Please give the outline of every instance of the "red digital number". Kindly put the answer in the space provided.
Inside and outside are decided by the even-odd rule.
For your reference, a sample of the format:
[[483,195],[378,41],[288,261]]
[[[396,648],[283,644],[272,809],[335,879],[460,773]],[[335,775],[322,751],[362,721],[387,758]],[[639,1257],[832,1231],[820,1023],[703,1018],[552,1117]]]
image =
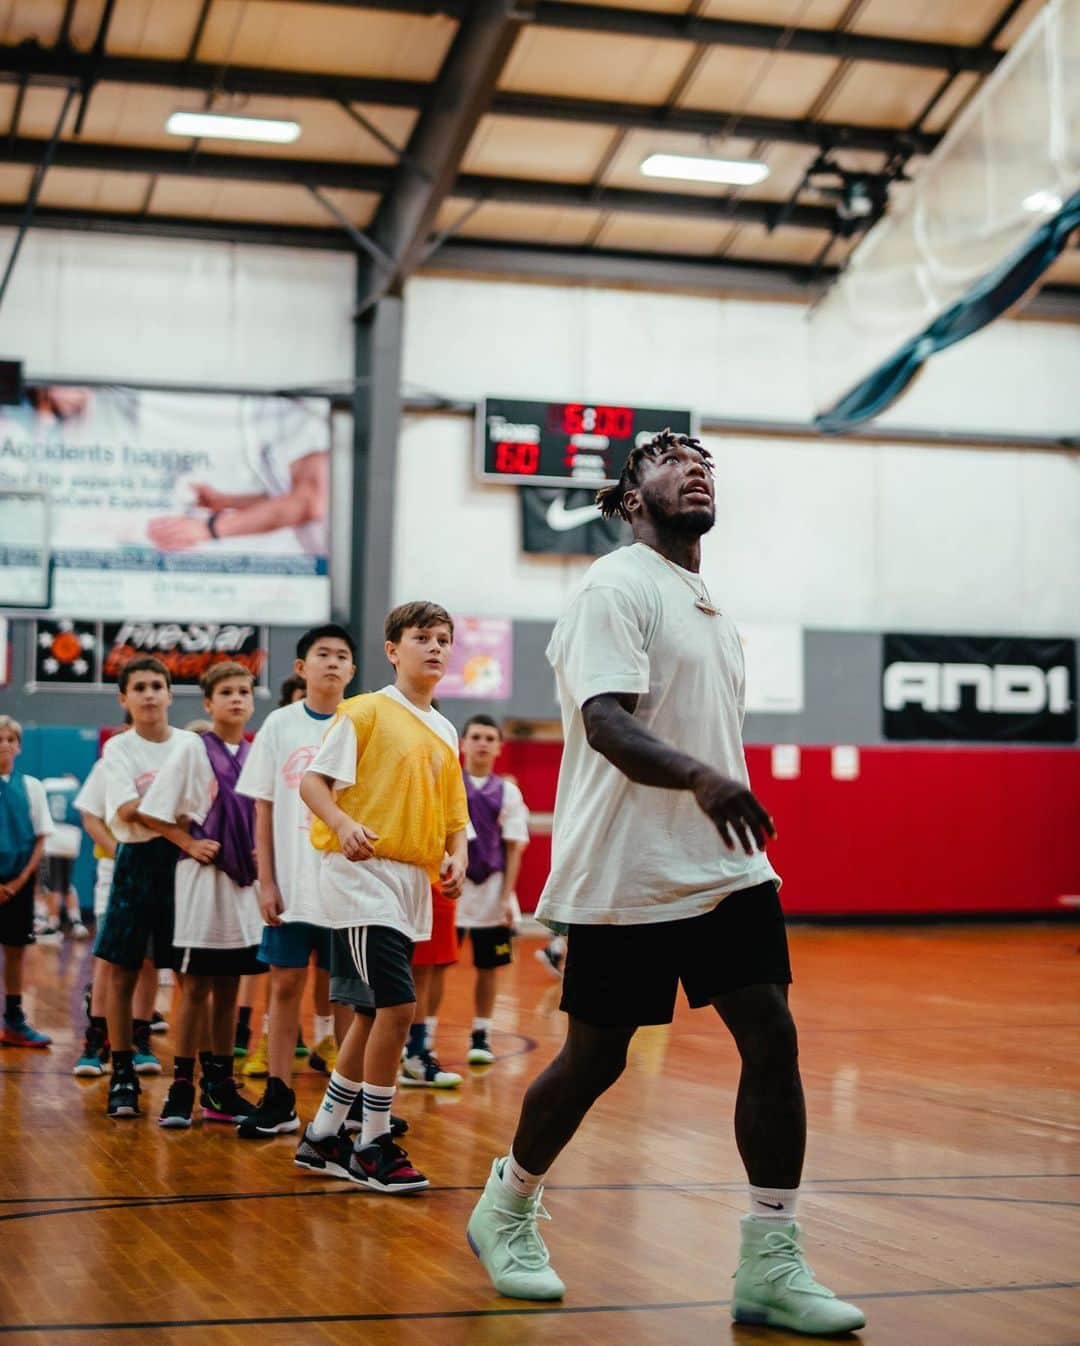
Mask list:
[[597,407],[596,412],[596,432],[612,439],[627,439],[631,437],[633,428],[633,413],[631,409],[623,407]]
[[494,465],[496,473],[512,475],[531,475],[537,472],[539,464],[540,445],[536,443],[505,441],[498,441],[495,445],[495,460]]
[[568,435],[583,433],[586,408],[581,404],[568,404],[563,409],[562,430]]

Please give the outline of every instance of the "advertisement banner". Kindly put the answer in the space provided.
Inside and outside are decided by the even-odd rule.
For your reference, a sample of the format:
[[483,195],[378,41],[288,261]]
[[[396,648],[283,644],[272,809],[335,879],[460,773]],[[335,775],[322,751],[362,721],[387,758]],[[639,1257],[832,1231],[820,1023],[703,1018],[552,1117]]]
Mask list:
[[493,700],[508,700],[512,691],[513,653],[513,638],[512,621],[501,618],[466,618],[455,618],[454,641],[448,671],[438,687],[437,695],[440,700],[447,698]]
[[213,664],[233,660],[252,671],[257,687],[265,687],[269,660],[267,628],[238,623],[154,622],[95,623],[65,619],[41,619],[34,624],[32,686],[100,688],[117,684],[122,666],[135,656],[152,656],[161,660],[169,670],[174,688],[197,688],[202,674]]
[[883,732],[886,739],[1074,743],[1077,738],[1077,690],[1076,641],[1071,638],[1042,638],[887,634],[883,638]]
[[522,527],[522,547],[524,552],[600,557],[632,541],[630,526],[622,519],[603,520],[595,503],[595,489],[560,489],[519,486]]
[[47,493],[53,558],[52,612],[78,612],[85,618],[120,621],[152,612],[167,612],[177,621],[223,620],[242,612],[250,622],[307,625],[329,619],[328,508],[330,466],[330,417],[327,399],[154,392],[112,387],[34,386],[21,406],[0,408],[0,491],[33,490]]
[[7,619],[0,617],[0,686],[7,686],[10,681],[10,655],[9,628]]

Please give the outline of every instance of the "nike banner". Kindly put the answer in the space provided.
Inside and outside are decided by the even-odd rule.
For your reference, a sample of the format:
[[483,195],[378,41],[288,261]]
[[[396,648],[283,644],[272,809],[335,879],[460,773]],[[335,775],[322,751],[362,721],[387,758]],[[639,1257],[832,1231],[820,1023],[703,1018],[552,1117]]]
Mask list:
[[566,489],[525,486],[519,488],[522,523],[522,545],[525,552],[599,557],[606,554],[631,541],[630,526],[620,519],[603,520],[595,503],[595,491],[588,489]]

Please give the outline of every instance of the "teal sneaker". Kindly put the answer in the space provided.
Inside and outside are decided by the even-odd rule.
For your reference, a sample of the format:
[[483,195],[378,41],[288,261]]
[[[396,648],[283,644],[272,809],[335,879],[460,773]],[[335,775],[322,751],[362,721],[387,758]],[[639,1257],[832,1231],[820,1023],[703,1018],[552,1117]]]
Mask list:
[[140,1075],[160,1074],[162,1070],[161,1062],[156,1056],[151,1048],[150,1037],[151,1029],[148,1021],[139,1025],[133,1032],[133,1064],[135,1072]]
[[853,1331],[865,1326],[865,1315],[855,1306],[840,1300],[829,1290],[816,1281],[800,1247],[800,1227],[795,1223],[756,1220],[751,1216],[744,1216],[741,1222],[741,1251],[739,1268],[736,1273],[731,1312],[735,1321],[743,1324],[779,1327],[810,1335],[827,1335]]
[[489,1275],[496,1290],[507,1297],[534,1300],[552,1300],[562,1298],[566,1287],[550,1265],[549,1253],[537,1228],[537,1220],[551,1218],[541,1204],[542,1189],[530,1198],[517,1197],[503,1186],[501,1176],[505,1158],[494,1161],[483,1193],[470,1218],[467,1229],[468,1243]]

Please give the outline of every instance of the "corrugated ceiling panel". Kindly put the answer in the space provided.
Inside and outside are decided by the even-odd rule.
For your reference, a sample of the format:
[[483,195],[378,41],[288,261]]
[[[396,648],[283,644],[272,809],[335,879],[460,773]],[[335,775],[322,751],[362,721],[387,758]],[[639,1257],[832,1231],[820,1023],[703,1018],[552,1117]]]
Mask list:
[[878,63],[858,61],[849,67],[841,84],[829,101],[823,114],[830,119],[874,126],[904,126],[914,122],[942,82],[943,72]]
[[1026,4],[1022,5],[1009,23],[995,41],[995,46],[1003,50],[1007,50],[1017,41],[1043,7],[1045,0],[1027,0]]
[[[151,214],[188,215],[193,217],[329,227],[336,227],[334,219],[304,189],[280,185],[205,181],[197,178],[162,177],[158,181],[152,201]],[[370,220],[378,199],[373,193],[328,192],[339,207],[358,225],[363,226]]]
[[799,26],[832,29],[849,5],[850,0],[813,0],[806,9],[795,0],[708,0],[701,12],[701,17],[739,20],[786,25],[794,21],[797,14]]
[[869,0],[851,24],[851,31],[910,39],[972,45],[980,43],[1004,7],[1004,0],[962,0],[952,3],[944,3],[940,0]]
[[596,240],[597,246],[618,249],[701,256],[710,256],[717,252],[730,230],[730,223],[723,221],[666,218],[636,213],[622,213],[608,216]]
[[46,177],[40,197],[40,204],[45,207],[61,207],[99,211],[134,212],[142,208],[149,183],[149,176],[137,174],[103,173],[87,170],[52,168]]
[[636,102],[664,102],[693,51],[693,44],[676,41],[655,42],[649,39],[621,35],[548,29],[526,29],[519,37],[499,84],[504,89]]
[[160,59],[180,59],[186,56],[196,29],[201,8],[201,0],[119,0],[109,29],[108,48],[110,53]]
[[24,201],[31,183],[33,171],[30,167],[0,164],[0,201],[7,203]]
[[[64,0],[0,0],[0,42],[15,44],[34,38],[47,47],[54,44],[60,31],[65,5]],[[103,0],[89,0],[72,15],[71,39],[77,45],[84,46],[90,43],[99,23],[103,7]]]
[[781,227],[770,233],[762,225],[748,224],[738,228],[724,252],[726,258],[751,261],[755,260],[782,261],[809,263],[815,260],[829,239],[828,233],[823,231],[787,228]]
[[[572,246],[585,243],[599,219],[599,213],[593,210],[526,206],[502,203],[487,203],[472,213],[461,227],[455,231],[455,236],[485,238]],[[445,202],[436,220],[436,232],[454,228],[472,203],[453,198]]]
[[501,116],[488,116],[481,121],[464,157],[462,172],[573,182],[590,182],[613,134],[613,129],[591,125],[580,125]]
[[[52,135],[65,100],[65,89],[33,86],[27,90],[19,123],[19,136],[49,139]],[[70,108],[66,124],[68,129],[74,124],[75,114]]]
[[[972,93],[980,81],[981,76],[971,73],[964,73],[954,78],[938,103],[924,122],[922,129],[936,133],[945,131],[961,106]],[[943,73],[942,80],[946,79]]]
[[658,11],[668,13],[687,13],[694,0],[567,0],[573,4],[599,4],[605,7],[616,8]]
[[416,80],[431,80],[436,76],[457,26],[451,19],[342,8],[301,6],[255,0],[215,0],[199,52],[201,60]]
[[773,53],[727,47],[715,47],[710,50],[679,102],[688,107],[800,118],[805,117],[838,63],[832,58]]

